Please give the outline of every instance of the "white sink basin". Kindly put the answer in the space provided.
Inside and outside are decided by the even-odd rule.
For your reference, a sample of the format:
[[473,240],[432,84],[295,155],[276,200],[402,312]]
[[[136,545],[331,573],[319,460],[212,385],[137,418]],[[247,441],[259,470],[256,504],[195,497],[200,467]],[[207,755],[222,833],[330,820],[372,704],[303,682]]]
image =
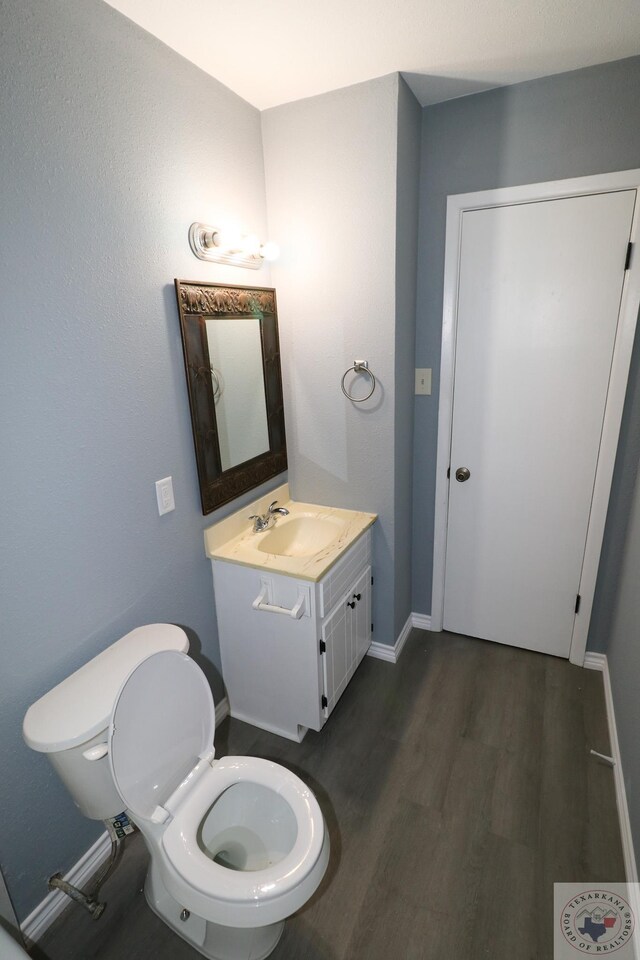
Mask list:
[[336,541],[345,530],[345,524],[338,518],[307,515],[299,515],[289,518],[279,518],[276,526],[266,533],[260,535],[256,546],[262,552],[273,555],[289,557],[304,557],[316,555]]

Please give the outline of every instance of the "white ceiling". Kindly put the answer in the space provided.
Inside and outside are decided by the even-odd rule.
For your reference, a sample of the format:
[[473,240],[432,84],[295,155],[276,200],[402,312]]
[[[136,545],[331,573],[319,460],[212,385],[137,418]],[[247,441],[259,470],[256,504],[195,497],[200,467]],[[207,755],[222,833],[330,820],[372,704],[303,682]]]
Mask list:
[[432,103],[484,89],[640,54],[640,0],[313,0],[107,0],[114,7],[260,109],[321,93],[401,70],[422,104]]

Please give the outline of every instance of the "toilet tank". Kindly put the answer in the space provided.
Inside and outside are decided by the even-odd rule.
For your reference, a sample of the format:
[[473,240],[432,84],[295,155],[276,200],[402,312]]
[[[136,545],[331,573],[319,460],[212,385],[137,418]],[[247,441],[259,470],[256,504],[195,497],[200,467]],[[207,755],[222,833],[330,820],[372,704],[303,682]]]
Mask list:
[[116,789],[111,772],[108,755],[108,735],[110,722],[117,695],[128,676],[146,658],[161,651],[172,650],[187,652],[189,644],[185,632],[179,627],[169,624],[150,624],[135,629],[117,641],[47,693],[30,707],[23,722],[23,736],[29,747],[47,755],[80,811],[89,818],[101,820],[118,815],[123,809],[123,802]]

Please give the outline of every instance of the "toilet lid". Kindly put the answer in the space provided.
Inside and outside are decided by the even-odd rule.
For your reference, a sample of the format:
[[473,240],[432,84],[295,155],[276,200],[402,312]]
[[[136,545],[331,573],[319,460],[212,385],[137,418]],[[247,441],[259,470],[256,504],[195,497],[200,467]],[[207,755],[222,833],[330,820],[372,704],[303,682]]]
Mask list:
[[132,671],[120,689],[112,716],[109,737],[111,770],[119,793],[126,807],[134,814],[147,819],[168,799],[200,759],[212,756],[215,731],[215,708],[208,681],[196,663],[183,653],[175,651],[163,651],[150,656]]

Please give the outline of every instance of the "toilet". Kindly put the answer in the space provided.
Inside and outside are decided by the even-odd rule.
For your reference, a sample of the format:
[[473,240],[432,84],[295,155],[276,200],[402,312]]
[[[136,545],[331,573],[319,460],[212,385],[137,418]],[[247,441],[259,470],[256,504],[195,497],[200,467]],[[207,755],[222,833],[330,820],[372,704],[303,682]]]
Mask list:
[[28,955],[8,931],[3,927],[1,917],[0,919],[0,957],[4,960],[28,960]]
[[149,906],[181,937],[210,960],[260,960],[270,954],[282,934],[285,919],[302,907],[318,887],[329,861],[329,838],[321,811],[313,792],[293,773],[276,763],[253,757],[230,756],[215,760],[215,709],[209,685],[198,665],[187,656],[188,641],[183,629],[166,623],[142,626],[127,634],[32,705],[25,716],[23,732],[26,743],[36,751],[46,753],[82,813],[93,819],[110,820],[124,811],[141,831],[151,858],[144,891]]

